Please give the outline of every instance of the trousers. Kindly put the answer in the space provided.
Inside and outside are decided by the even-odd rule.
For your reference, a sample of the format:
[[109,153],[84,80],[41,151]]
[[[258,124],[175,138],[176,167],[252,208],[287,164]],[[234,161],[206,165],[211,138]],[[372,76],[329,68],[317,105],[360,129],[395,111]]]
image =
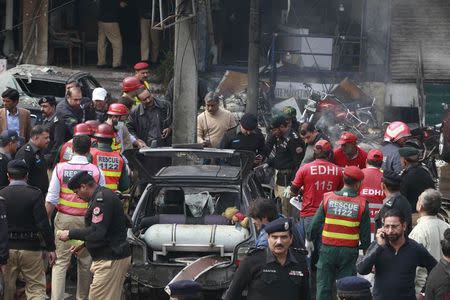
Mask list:
[[98,45],[97,49],[98,59],[97,65],[106,65],[106,56],[107,40],[112,44],[113,59],[112,66],[115,67],[121,66],[122,62],[122,50],[123,52],[122,43],[122,39],[120,31],[119,24],[116,22],[107,23],[103,22],[98,22]]
[[116,260],[100,260],[92,262],[91,271],[93,274],[93,280],[90,287],[89,300],[120,300],[122,295],[125,278],[131,264],[131,256],[125,258]]
[[141,60],[146,61],[150,59],[150,42],[151,44],[151,62],[155,63],[158,60],[160,44],[160,31],[151,29],[151,20],[142,18],[140,20],[141,38],[140,42],[141,50]]

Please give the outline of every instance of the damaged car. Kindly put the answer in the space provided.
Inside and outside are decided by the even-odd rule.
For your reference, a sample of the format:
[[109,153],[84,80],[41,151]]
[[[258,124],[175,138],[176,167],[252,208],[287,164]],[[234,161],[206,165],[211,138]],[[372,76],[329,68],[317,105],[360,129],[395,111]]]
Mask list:
[[[127,299],[146,299],[163,295],[162,289],[172,282],[185,279],[196,280],[201,284],[208,299],[220,299],[232,280],[235,270],[250,248],[255,245],[256,232],[253,223],[245,216],[252,199],[266,196],[253,171],[254,153],[219,149],[199,149],[165,147],[141,149],[137,161],[140,166],[140,179],[148,176],[145,190],[142,194],[132,216],[132,227],[127,234],[132,250],[132,267],[126,282]],[[170,159],[172,165],[163,167],[154,175],[148,174],[146,165],[151,163],[151,159],[160,161]]]

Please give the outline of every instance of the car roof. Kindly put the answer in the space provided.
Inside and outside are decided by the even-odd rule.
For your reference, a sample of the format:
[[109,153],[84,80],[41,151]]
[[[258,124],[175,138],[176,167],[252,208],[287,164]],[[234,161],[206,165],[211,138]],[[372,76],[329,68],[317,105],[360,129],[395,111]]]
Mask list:
[[45,79],[57,82],[65,83],[68,79],[72,77],[76,79],[90,74],[87,72],[83,72],[83,71],[64,68],[53,66],[43,66],[27,64],[23,64],[7,70],[7,72],[13,75],[18,75],[21,77],[27,77],[30,75],[34,78],[41,79]]
[[189,166],[170,166],[162,168],[154,177],[154,181],[197,181],[201,180],[212,181],[225,181],[227,182],[239,180],[241,171],[240,167],[229,166],[211,165],[191,165]]

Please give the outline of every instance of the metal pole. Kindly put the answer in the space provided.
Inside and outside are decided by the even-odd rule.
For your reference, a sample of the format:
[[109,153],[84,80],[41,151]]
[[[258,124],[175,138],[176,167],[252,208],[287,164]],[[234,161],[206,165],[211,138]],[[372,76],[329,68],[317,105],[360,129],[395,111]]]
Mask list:
[[246,112],[257,114],[257,103],[259,95],[259,57],[260,35],[260,0],[251,0],[250,4],[249,29],[249,42],[248,65],[248,100],[246,108]]

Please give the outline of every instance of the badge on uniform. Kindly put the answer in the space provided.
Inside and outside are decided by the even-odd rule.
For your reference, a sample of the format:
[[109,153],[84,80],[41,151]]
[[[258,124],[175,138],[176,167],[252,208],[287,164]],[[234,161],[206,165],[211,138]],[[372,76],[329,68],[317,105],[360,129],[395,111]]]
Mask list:
[[103,214],[100,209],[99,207],[95,207],[93,210],[92,219],[92,223],[98,223],[102,221],[103,219]]
[[298,271],[293,270],[289,272],[289,275],[292,276],[304,276],[303,272],[299,271]]

